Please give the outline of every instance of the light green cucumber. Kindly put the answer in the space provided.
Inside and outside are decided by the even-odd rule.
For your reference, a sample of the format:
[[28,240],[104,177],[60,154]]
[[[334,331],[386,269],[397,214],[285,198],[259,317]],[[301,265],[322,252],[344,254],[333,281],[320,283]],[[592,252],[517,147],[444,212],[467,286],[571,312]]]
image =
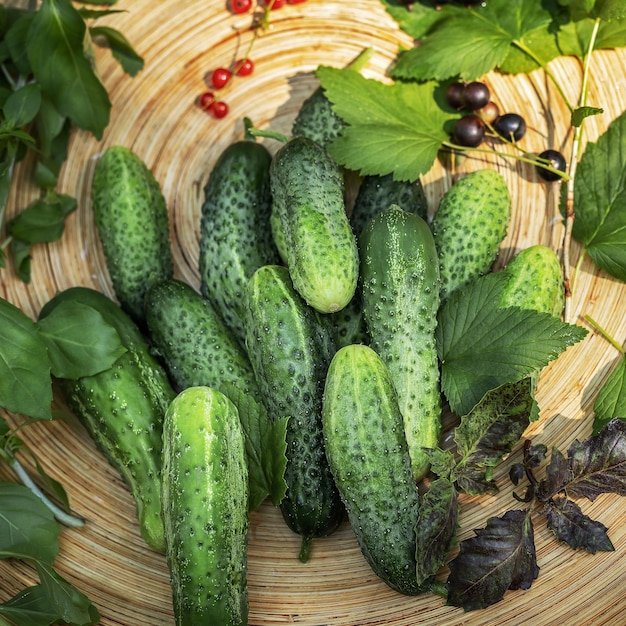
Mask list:
[[430,229],[423,219],[393,205],[389,209],[380,213],[367,224],[360,238],[363,311],[370,339],[370,345],[379,355],[390,371],[397,393],[415,478],[419,482],[429,470],[429,460],[424,448],[438,447],[441,430],[441,397],[438,360],[435,339],[436,315],[440,304],[439,293],[439,273],[436,249]]
[[153,285],[147,294],[145,307],[147,329],[154,348],[162,358],[178,391],[194,386],[209,386],[221,391],[224,384],[233,384],[245,393],[249,393],[260,401],[260,397],[251,365],[245,350],[237,341],[211,303],[188,284],[176,279],[170,279]]
[[285,480],[288,491],[280,506],[284,519],[291,529],[302,536],[301,560],[307,560],[311,539],[328,535],[335,531],[344,517],[345,512],[329,468],[324,449],[321,419],[323,389],[328,366],[334,352],[332,333],[327,318],[308,306],[294,288],[287,268],[280,266],[264,266],[255,272],[249,282],[246,309],[246,345],[263,400],[270,416],[275,419],[288,417]]
[[416,574],[416,528],[419,506],[418,490],[414,479],[403,427],[403,421],[391,375],[382,360],[370,347],[360,345],[342,347],[334,356],[329,369],[325,385],[323,409],[323,426],[327,456],[350,521],[363,554],[375,573],[389,586],[402,594],[414,595],[420,592]]
[[77,380],[60,380],[59,386],[66,403],[86,429],[96,444],[126,482],[135,501],[141,533],[147,544],[157,551],[164,551],[163,526],[161,516],[160,480],[163,417],[175,394],[164,369],[151,353],[149,345],[132,319],[112,300],[98,291],[85,287],[72,287],[55,295],[42,309],[40,318],[45,317],[62,302],[77,302],[97,310],[108,323],[116,329],[126,352],[120,356],[111,368],[95,375],[83,377]]
[[431,226],[439,257],[441,284],[441,299],[446,299],[454,291],[489,271],[497,256],[499,247],[506,235],[511,213],[511,201],[506,181],[496,170],[489,168],[475,171],[466,175],[445,192],[441,200]]
[[250,139],[245,139],[230,144],[220,155],[212,169],[204,189],[204,199],[201,210],[199,265],[202,295],[209,299],[228,327],[243,347],[244,341],[243,316],[242,305],[245,286],[252,273],[260,266],[279,262],[278,252],[274,243],[270,224],[271,202],[269,175],[271,156],[266,147]]
[[164,420],[162,495],[167,562],[170,573],[175,621],[178,626],[218,625],[225,626],[245,626],[248,622],[247,559],[248,525],[248,482],[243,433],[236,407],[219,391],[204,386],[185,389],[172,401]]
[[295,137],[282,146],[274,157],[270,170],[270,175],[273,204],[272,211],[276,213],[284,242],[286,261],[295,288],[310,306],[323,313],[331,313],[342,309],[350,302],[357,286],[359,265],[357,245],[346,212],[343,194],[343,179],[340,169],[323,147],[308,138]]
[[91,191],[93,214],[115,295],[122,307],[137,323],[142,324],[144,317],[143,306],[146,290],[155,282],[172,277],[173,269],[167,206],[159,184],[145,163],[128,148],[121,146],[111,146],[100,156],[95,169]]

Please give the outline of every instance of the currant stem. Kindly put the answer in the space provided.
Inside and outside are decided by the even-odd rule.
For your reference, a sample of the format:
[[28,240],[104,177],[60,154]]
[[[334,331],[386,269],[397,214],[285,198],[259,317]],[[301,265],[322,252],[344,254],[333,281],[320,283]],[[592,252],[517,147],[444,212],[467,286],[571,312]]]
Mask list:
[[583,318],[598,332],[613,346],[624,356],[626,353],[626,349],[605,330],[598,322],[593,319],[590,315],[586,314]]

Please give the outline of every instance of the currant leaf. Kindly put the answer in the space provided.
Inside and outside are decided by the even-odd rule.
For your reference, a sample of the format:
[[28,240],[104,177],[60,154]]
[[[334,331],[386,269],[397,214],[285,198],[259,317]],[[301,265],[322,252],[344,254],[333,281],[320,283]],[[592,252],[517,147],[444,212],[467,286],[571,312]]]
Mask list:
[[594,405],[594,412],[593,433],[596,434],[609,422],[614,418],[619,418],[626,419],[626,356],[622,356],[602,387],[597,396]]

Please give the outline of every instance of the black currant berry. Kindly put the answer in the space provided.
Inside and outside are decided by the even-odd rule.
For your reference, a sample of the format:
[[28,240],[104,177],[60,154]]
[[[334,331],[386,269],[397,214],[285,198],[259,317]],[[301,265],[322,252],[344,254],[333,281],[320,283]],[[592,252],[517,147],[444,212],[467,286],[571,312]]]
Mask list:
[[463,95],[465,107],[471,110],[477,110],[487,105],[490,100],[490,91],[486,84],[476,81],[466,84],[465,86]]
[[467,115],[457,120],[454,131],[454,139],[457,144],[466,147],[476,147],[482,143],[485,132],[485,124],[480,118],[474,115]]
[[464,91],[465,85],[460,82],[454,82],[447,86],[446,93],[446,100],[449,105],[453,108],[459,110],[464,107]]
[[519,114],[513,113],[507,113],[498,117],[493,124],[495,131],[502,137],[508,140],[519,141],[524,135],[526,131],[526,124],[523,118]]
[[[539,154],[537,158],[541,159],[554,169],[565,172],[566,168],[566,161],[563,155],[559,152],[552,149],[548,149]],[[550,182],[555,181],[561,178],[557,173],[550,171],[539,165],[535,165],[538,175],[543,179]]]

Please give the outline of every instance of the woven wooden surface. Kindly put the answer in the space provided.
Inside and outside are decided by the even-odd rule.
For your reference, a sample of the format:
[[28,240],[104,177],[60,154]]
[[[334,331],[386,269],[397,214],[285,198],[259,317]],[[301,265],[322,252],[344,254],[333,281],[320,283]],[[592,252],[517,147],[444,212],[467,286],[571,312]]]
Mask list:
[[[210,71],[242,55],[250,39],[250,16],[230,16],[223,0],[121,0],[117,6],[128,10],[101,21],[119,28],[146,59],[145,71],[131,80],[105,52],[98,52],[98,66],[113,103],[112,120],[101,143],[82,131],[73,136],[69,159],[60,176],[59,190],[79,198],[79,209],[68,219],[66,233],[59,242],[34,249],[31,285],[21,284],[8,270],[0,272],[0,295],[34,317],[56,290],[83,284],[113,294],[91,215],[90,186],[97,155],[108,145],[125,144],[149,165],[162,187],[171,212],[172,240],[177,277],[198,286],[199,214],[203,185],[218,154],[243,133],[242,117],[249,116],[256,126],[288,133],[301,101],[317,86],[312,71],[320,64],[343,66],[369,45],[376,51],[363,74],[382,79],[400,44],[411,45],[376,0],[358,2],[313,0],[273,12],[271,28],[256,41],[253,53],[256,69],[252,76],[235,80],[224,96],[232,109],[227,119],[215,120],[195,106]],[[616,552],[592,555],[558,545],[540,515],[534,519],[540,575],[530,590],[507,593],[503,601],[483,611],[464,613],[431,594],[409,599],[390,590],[368,569],[347,522],[332,537],[315,542],[309,564],[298,562],[299,538],[286,528],[279,513],[267,503],[252,515],[249,552],[250,625],[285,624],[348,626],[560,625],[620,625],[626,622],[626,499],[604,495],[593,502],[580,502],[584,511],[607,526]],[[85,528],[62,531],[58,571],[90,597],[102,613],[102,626],[171,626],[173,622],[168,574],[163,556],[150,551],[139,536],[133,503],[127,489],[74,419],[27,427],[22,436],[48,472],[65,485],[75,512],[88,520]],[[585,341],[570,349],[543,372],[538,395],[542,416],[526,433],[536,441],[564,449],[574,440],[591,434],[593,400],[620,353],[592,331]],[[517,250],[539,242],[558,249],[563,229],[556,203],[559,188],[538,181],[532,167],[497,158],[486,163],[504,174],[514,200],[513,219],[498,262],[503,264]],[[521,145],[530,151],[562,146],[568,155],[567,111],[541,72],[512,78],[493,74],[486,78],[502,110],[522,112],[530,128]],[[626,286],[599,271],[585,259],[576,286],[573,309],[575,321],[584,325],[583,315],[589,314],[620,342],[626,341]],[[586,121],[586,138],[593,141],[626,106],[626,51],[607,51],[594,55],[590,105],[605,107],[605,113]],[[495,474],[502,491],[496,497],[461,497],[460,539],[468,537],[490,517],[516,507],[505,463]],[[0,561],[0,601],[34,581],[33,572],[21,563]],[[581,67],[569,58],[551,66],[574,101],[581,83]],[[423,180],[432,208],[454,179],[439,164]],[[23,167],[12,192],[10,214],[37,196]],[[485,161],[470,158],[461,165],[461,172],[486,166]],[[12,478],[5,466],[0,468],[0,479]],[[574,263],[580,250],[574,245]],[[517,447],[512,460],[521,458]]]

